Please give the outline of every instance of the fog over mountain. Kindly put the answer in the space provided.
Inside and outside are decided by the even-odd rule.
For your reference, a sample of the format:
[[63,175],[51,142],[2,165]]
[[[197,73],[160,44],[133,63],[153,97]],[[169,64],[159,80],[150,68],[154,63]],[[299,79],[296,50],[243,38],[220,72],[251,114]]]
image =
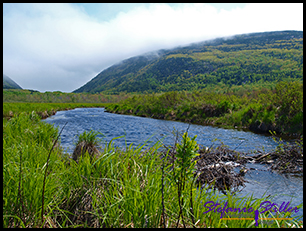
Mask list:
[[80,87],[102,71],[120,61],[152,51],[163,49],[169,49],[216,38],[248,33],[273,31],[296,30],[303,31],[303,4],[291,3],[221,3],[217,4],[209,3],[82,3],[3,3],[3,73],[14,78],[23,88],[41,91],[55,91],[70,92]]
[[229,87],[233,85],[239,85],[247,83],[268,82],[275,82],[290,79],[303,79],[303,31],[277,31],[271,32],[245,34],[215,39],[176,48],[159,50],[132,57],[121,61],[102,71],[91,80],[73,92],[85,92],[96,93],[101,91],[110,93],[127,92],[155,92],[181,90],[199,90],[217,84],[224,84]]

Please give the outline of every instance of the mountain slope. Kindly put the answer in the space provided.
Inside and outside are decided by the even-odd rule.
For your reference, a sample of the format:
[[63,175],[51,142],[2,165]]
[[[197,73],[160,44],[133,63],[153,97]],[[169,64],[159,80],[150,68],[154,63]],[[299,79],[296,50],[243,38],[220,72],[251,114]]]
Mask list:
[[22,89],[19,85],[10,78],[7,76],[3,74],[3,89]]
[[213,40],[194,44],[169,50],[161,50],[157,52],[131,58],[123,61],[104,70],[90,81],[80,88],[74,91],[75,93],[82,92],[96,93],[101,91],[110,93],[123,92],[154,92],[180,90],[198,90],[221,82],[229,86],[234,85],[240,85],[245,83],[268,82],[283,80],[288,78],[303,79],[303,31],[277,31],[239,35],[228,38],[220,38]]

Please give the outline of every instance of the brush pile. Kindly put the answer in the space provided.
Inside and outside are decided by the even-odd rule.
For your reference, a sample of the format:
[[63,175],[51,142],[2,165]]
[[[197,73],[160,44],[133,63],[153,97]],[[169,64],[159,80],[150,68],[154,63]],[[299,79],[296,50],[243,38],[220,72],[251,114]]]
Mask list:
[[276,171],[280,173],[290,173],[294,174],[303,173],[303,145],[302,140],[298,141],[297,141],[293,144],[286,144],[279,146],[272,152],[265,154],[259,154],[253,157],[254,161],[258,163],[265,164],[269,165],[268,169]]
[[[247,182],[244,178],[245,173],[251,169],[245,167],[246,163],[258,163],[267,165],[267,171],[275,171],[279,173],[288,173],[298,175],[303,174],[303,139],[299,139],[294,143],[288,144],[290,143],[284,144],[280,143],[274,151],[267,153],[258,152],[260,153],[250,155],[246,153],[243,153],[228,149],[225,145],[221,144],[220,146],[208,148],[207,147],[203,148],[198,151],[199,155],[195,159],[197,160],[196,167],[196,184],[200,186],[208,185],[210,188],[217,189],[225,194],[227,189],[232,192],[240,191],[240,187],[244,188],[244,183]],[[176,150],[173,146],[166,157],[168,164],[173,165],[176,158]]]
[[[239,187],[244,187],[244,183],[247,182],[244,178],[244,174],[246,173],[247,169],[244,165],[248,162],[248,158],[246,157],[244,153],[240,153],[229,149],[223,145],[221,145],[215,148],[208,148],[200,149],[198,152],[200,155],[195,158],[197,161],[196,166],[197,172],[196,170],[197,177],[195,181],[197,185],[201,186],[208,185],[210,188],[217,189],[225,194],[226,194],[226,189],[235,192],[239,190]],[[176,158],[176,150],[172,147],[166,158],[168,162],[171,166]],[[237,167],[241,168],[238,174],[233,170]]]
[[[244,182],[246,182],[243,176],[244,176],[246,169],[243,165],[247,163],[247,159],[243,157],[243,154],[229,149],[222,145],[215,148],[207,148],[199,150],[199,156],[195,159],[198,159],[196,166],[197,166],[197,171],[198,177],[195,182],[200,185],[208,184],[212,188],[217,189],[225,194],[226,194],[226,189],[230,190],[231,188],[234,192],[238,191],[240,186],[244,187]],[[234,171],[234,167],[241,167],[239,174]]]

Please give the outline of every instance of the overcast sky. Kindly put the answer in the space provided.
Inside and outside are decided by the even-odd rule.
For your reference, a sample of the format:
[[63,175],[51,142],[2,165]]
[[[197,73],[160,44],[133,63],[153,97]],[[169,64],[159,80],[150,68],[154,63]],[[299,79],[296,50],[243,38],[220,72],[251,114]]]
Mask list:
[[286,4],[282,3],[262,4],[203,4],[135,3],[69,3],[47,4],[37,3],[33,4],[27,3],[16,4],[12,3],[3,3],[3,73],[11,78],[24,89],[31,89],[43,92],[48,91],[55,91],[70,92],[82,86],[93,78],[104,69],[122,60],[148,52],[162,49],[166,49],[219,37],[255,32],[290,30],[303,30],[303,4]]

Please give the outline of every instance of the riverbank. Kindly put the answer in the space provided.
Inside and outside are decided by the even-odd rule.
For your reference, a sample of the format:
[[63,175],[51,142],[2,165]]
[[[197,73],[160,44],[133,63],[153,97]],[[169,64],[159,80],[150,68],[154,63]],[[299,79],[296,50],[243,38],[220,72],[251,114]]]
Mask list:
[[134,96],[119,103],[109,104],[106,108],[107,112],[122,114],[132,115],[185,122],[196,124],[215,126],[226,128],[248,129],[254,132],[268,134],[271,132],[284,136],[295,138],[302,136],[303,132],[303,96],[302,85],[298,82],[279,82],[273,90],[268,90],[264,88],[258,91],[247,94],[239,95],[232,92],[219,94],[215,93],[199,92],[170,92],[158,94],[154,94]]
[[44,119],[55,114],[57,111],[70,110],[77,108],[83,108],[90,107],[88,108],[99,107],[104,107],[108,105],[108,103],[32,103],[22,102],[24,103],[18,102],[13,103],[9,102],[4,102],[3,105],[3,118],[5,119],[9,119],[23,112],[28,113],[32,113],[33,111],[38,114],[41,118],[42,119]]
[[[112,141],[101,148],[100,154],[93,158],[85,155],[78,160],[78,164],[63,153],[61,147],[57,145],[53,146],[60,129],[41,121],[41,117],[35,113],[18,113],[9,120],[3,120],[3,221],[4,227],[158,227],[194,227],[255,227],[255,221],[220,220],[220,213],[211,213],[204,215],[207,210],[202,203],[209,201],[228,201],[230,207],[236,207],[243,202],[258,208],[261,202],[267,198],[256,199],[252,198],[239,198],[231,195],[221,196],[203,189],[191,196],[188,186],[183,192],[185,200],[182,209],[183,216],[178,222],[180,205],[177,198],[177,186],[173,181],[166,162],[162,161],[161,154],[158,150],[161,144],[157,143],[149,149],[142,151],[141,147],[130,146],[124,151],[114,147]],[[275,219],[271,224],[259,221],[259,227],[288,227],[299,225],[297,220],[288,221]],[[289,213],[281,213],[280,216],[288,217]],[[44,179],[45,171],[47,173],[45,184]],[[189,211],[192,203],[193,212]],[[263,218],[269,215],[265,212]]]

